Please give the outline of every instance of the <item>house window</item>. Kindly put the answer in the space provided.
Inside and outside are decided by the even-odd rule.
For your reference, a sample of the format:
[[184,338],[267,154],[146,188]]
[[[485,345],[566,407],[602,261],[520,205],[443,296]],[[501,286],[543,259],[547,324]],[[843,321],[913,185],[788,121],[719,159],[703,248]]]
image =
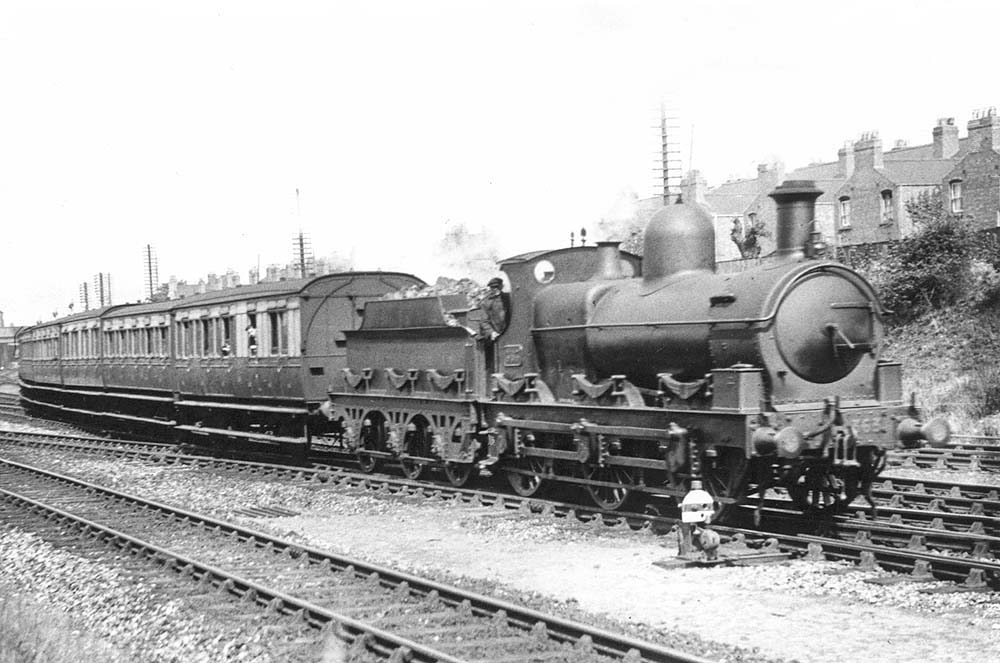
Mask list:
[[881,224],[889,224],[893,223],[893,198],[891,190],[884,190],[881,194]]
[[849,197],[843,197],[839,199],[838,213],[839,211],[840,225],[841,228],[849,228],[851,225],[851,203]]
[[950,208],[952,214],[960,214],[963,210],[962,187],[962,182],[959,180],[949,182],[949,188]]

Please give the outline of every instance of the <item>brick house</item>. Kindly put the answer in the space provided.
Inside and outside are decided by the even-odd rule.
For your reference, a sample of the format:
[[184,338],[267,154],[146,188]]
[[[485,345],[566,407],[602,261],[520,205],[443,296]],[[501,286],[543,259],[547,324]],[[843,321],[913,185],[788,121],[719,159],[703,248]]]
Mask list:
[[906,203],[923,193],[933,191],[954,167],[963,147],[952,118],[939,120],[933,132],[934,143],[911,148],[899,143],[891,152],[883,153],[881,141],[876,133],[865,134],[853,147],[854,171],[839,188],[835,195],[836,244],[840,246],[896,240],[911,234],[913,225],[906,210]]
[[[723,263],[741,260],[740,250],[730,236],[735,226],[744,229],[762,220],[766,235],[759,241],[761,258],[774,250],[775,205],[767,195],[783,180],[812,180],[823,193],[816,202],[816,223],[824,241],[833,248],[897,240],[912,233],[914,226],[906,210],[906,202],[940,187],[953,212],[969,219],[979,227],[1000,226],[1000,122],[994,109],[979,112],[968,124],[969,137],[961,139],[954,118],[940,118],[932,129],[932,142],[912,147],[898,141],[890,151],[884,151],[877,133],[870,133],[841,147],[836,161],[814,163],[786,173],[780,165],[759,165],[757,178],[731,181],[710,189],[697,171],[690,172],[681,184],[683,198],[704,204],[714,218],[716,230],[716,260]],[[652,207],[660,208],[660,199],[648,199]]]
[[1000,125],[994,107],[975,114],[968,124],[967,152],[948,170],[941,182],[942,191],[947,212],[968,220],[977,230],[1000,226],[1000,155],[997,151],[1000,147]]

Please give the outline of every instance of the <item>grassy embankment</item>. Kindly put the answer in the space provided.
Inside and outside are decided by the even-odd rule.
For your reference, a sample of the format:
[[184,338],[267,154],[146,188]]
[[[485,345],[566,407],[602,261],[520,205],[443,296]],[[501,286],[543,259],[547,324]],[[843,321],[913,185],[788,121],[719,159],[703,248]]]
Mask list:
[[903,362],[905,394],[915,393],[918,403],[928,414],[948,417],[954,431],[960,433],[996,435],[1000,433],[1000,310],[973,310],[965,306],[954,306],[929,312],[905,324],[889,327],[883,357]]

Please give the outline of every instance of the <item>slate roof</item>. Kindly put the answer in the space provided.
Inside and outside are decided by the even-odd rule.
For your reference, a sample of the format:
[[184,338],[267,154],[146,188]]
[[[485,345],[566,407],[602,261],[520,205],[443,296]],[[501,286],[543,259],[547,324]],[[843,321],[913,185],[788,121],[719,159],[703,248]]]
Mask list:
[[878,169],[887,177],[898,185],[925,185],[938,184],[957,162],[953,159],[943,160],[885,160],[883,169]]
[[[883,157],[884,161],[910,160],[934,160],[933,151],[934,146],[933,143],[888,150],[883,152]],[[960,157],[968,152],[970,145],[967,137],[959,138],[959,149],[957,154],[950,157],[953,159]]]
[[827,162],[825,163],[815,163],[804,167],[798,168],[786,174],[786,179],[791,180],[829,180],[836,179],[839,166],[839,162]]

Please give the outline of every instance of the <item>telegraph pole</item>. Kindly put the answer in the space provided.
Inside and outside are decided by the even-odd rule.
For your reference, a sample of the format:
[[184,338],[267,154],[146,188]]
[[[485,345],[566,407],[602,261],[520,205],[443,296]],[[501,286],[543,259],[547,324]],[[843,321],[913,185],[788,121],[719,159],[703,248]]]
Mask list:
[[83,310],[86,311],[90,310],[89,284],[85,281],[80,284],[80,302],[83,306]]
[[660,135],[660,152],[657,166],[654,171],[658,173],[657,185],[658,193],[662,198],[664,205],[673,204],[680,196],[681,168],[680,147],[677,141],[677,136],[679,128],[676,109],[668,107],[665,103],[661,102],[659,127]]
[[306,278],[312,271],[314,261],[311,246],[311,242],[308,236],[304,234],[301,228],[301,219],[299,199],[299,189],[296,187],[296,211],[300,229],[293,241],[293,263],[298,269],[300,278]]
[[153,247],[149,244],[147,244],[144,251],[145,265],[145,280],[146,284],[147,298],[152,301],[158,285],[158,262]]

